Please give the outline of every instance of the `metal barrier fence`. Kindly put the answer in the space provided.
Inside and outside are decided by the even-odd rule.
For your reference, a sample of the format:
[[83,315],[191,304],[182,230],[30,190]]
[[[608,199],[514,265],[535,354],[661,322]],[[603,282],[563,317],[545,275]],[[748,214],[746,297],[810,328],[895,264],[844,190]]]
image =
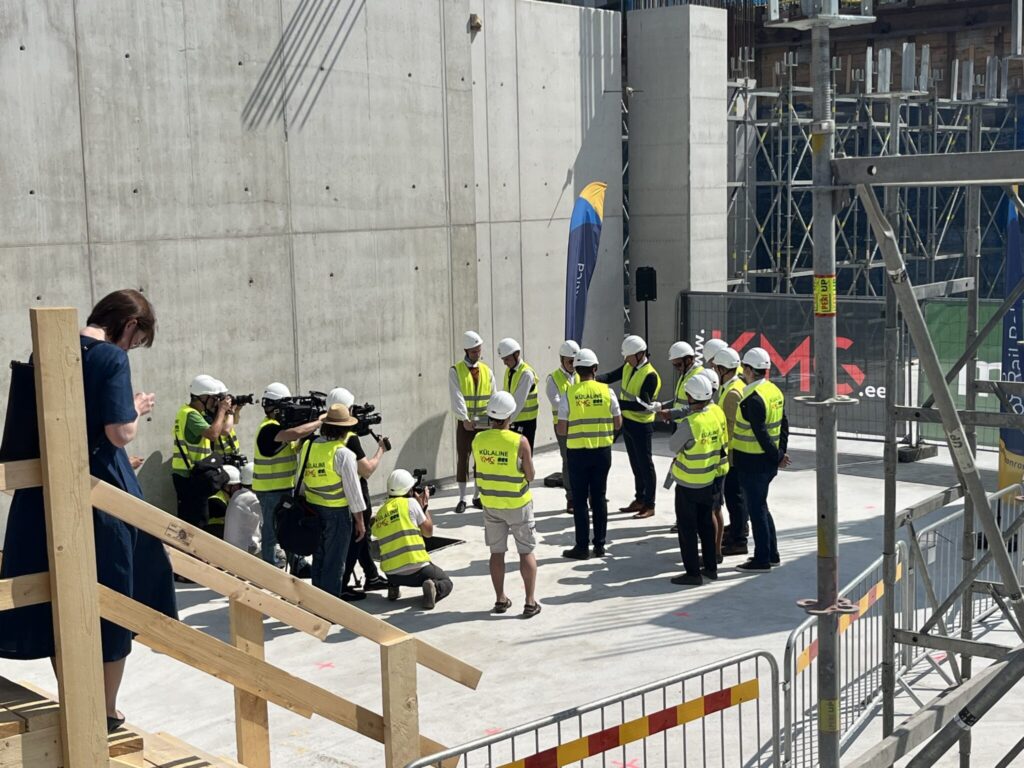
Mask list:
[[[858,605],[859,613],[840,616],[840,672],[841,676],[840,709],[841,748],[845,748],[859,730],[862,723],[872,716],[881,699],[882,681],[883,627],[881,605],[872,610],[883,596],[883,561],[880,557],[841,591],[841,595]],[[784,655],[783,688],[785,719],[785,766],[817,766],[818,711],[817,706],[817,675],[813,665],[818,651],[817,618],[809,617],[789,635]],[[897,628],[906,627],[911,610],[906,545],[901,541],[897,546]],[[899,668],[898,675],[906,670]]]
[[770,654],[756,650],[543,718],[412,762],[405,768],[428,768],[456,758],[459,768],[553,768],[572,764],[586,767],[611,765],[654,767],[718,766],[722,768],[780,766],[779,666]]

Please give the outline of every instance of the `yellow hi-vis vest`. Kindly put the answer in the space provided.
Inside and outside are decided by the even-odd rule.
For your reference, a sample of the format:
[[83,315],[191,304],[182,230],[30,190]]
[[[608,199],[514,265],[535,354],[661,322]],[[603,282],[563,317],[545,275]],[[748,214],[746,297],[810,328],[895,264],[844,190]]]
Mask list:
[[[656,384],[652,399],[656,401],[661,385],[661,378],[648,359],[643,365],[636,369],[628,363],[624,364],[621,383],[621,401],[626,402],[634,402],[638,400],[643,383],[650,373],[654,373],[656,378]],[[622,414],[623,418],[640,423],[653,423],[656,414],[649,412],[627,410],[623,409]]]
[[[678,380],[676,384],[673,409],[688,408],[688,401],[685,392],[685,384],[694,376],[700,373],[704,370],[703,366],[694,363],[689,370],[681,377]],[[682,418],[675,420],[681,422]]]
[[743,379],[737,374],[727,382],[721,386],[717,395],[716,402],[720,407],[724,402],[727,394],[732,391],[738,389],[742,390],[746,385]]
[[486,414],[486,408],[493,391],[493,378],[491,370],[486,364],[481,361],[475,366],[479,369],[478,380],[474,382],[469,366],[462,360],[453,367],[457,374],[460,391],[466,403],[469,420],[478,420]]
[[[761,398],[765,405],[766,415],[766,427],[772,443],[778,448],[780,438],[784,404],[784,395],[776,385],[767,379],[759,379],[745,387],[741,402],[756,395]],[[749,422],[743,417],[742,410],[737,408],[734,432],[730,441],[730,448],[736,452],[751,454],[765,454],[758,442]]]
[[[567,373],[561,366],[550,374],[561,397],[565,397],[568,388],[576,382],[575,374]],[[557,408],[552,406],[553,423],[557,425],[558,417],[558,413]]]
[[305,463],[303,478],[306,500],[310,503],[325,507],[338,508],[348,508],[348,502],[341,477],[334,469],[334,459],[336,451],[345,445],[351,433],[347,433],[337,440],[324,440],[316,439],[305,443],[299,462],[300,467]]
[[[706,406],[705,411],[714,415],[719,422],[722,433],[722,443],[724,447],[728,448],[729,443],[728,424],[724,410],[716,403],[711,402]],[[725,476],[728,472],[730,468],[728,458],[728,452],[726,450],[716,471],[716,476]]]
[[230,502],[230,495],[224,490],[220,490],[208,497],[208,501],[216,500],[223,504],[224,508],[217,517],[210,516],[207,521],[207,525],[223,525],[225,522],[225,516],[227,507]]
[[528,482],[518,464],[518,457],[522,436],[510,430],[490,429],[477,433],[473,441],[473,450],[475,466],[475,476],[480,493],[480,497],[484,507],[496,510],[515,510],[525,507],[532,499]]
[[571,449],[594,449],[610,447],[614,440],[614,419],[612,415],[610,389],[607,385],[591,380],[579,382],[569,387],[565,396],[568,404],[567,437],[566,448]]
[[509,382],[508,391],[513,395],[518,388],[522,376],[525,371],[530,371],[533,376],[533,383],[522,409],[513,421],[515,423],[535,420],[539,412],[539,406],[537,390],[537,373],[529,364],[521,361],[519,365],[506,374],[506,378]]
[[693,447],[681,449],[675,457],[672,467],[672,476],[676,484],[687,488],[700,489],[711,485],[718,474],[718,470],[722,460],[722,450],[725,445],[724,420],[706,407],[700,411],[692,412],[686,417],[693,435]]
[[230,455],[239,453],[238,441],[235,429],[232,427],[229,432],[222,433],[212,445],[213,452],[222,455]]
[[[199,411],[186,404],[179,409],[176,416],[173,431],[173,436],[175,443],[172,458],[172,471],[188,473],[197,462],[210,456],[212,452],[209,438],[200,438],[199,443],[191,444],[186,441],[185,434],[185,427],[189,413],[193,412],[202,415]],[[181,456],[184,450],[185,457]]]
[[[257,439],[254,449],[254,465],[252,489],[256,492],[269,492],[292,489],[297,468],[297,451],[294,443],[283,443],[277,453],[269,456],[261,453]],[[280,421],[271,418],[267,418],[258,426],[257,437],[264,427],[275,425],[279,427]]]
[[409,513],[409,497],[396,497],[390,499],[378,509],[371,528],[372,537],[379,542],[381,555],[381,568],[386,574],[411,564],[426,564],[430,562],[423,537],[419,529],[413,522]]

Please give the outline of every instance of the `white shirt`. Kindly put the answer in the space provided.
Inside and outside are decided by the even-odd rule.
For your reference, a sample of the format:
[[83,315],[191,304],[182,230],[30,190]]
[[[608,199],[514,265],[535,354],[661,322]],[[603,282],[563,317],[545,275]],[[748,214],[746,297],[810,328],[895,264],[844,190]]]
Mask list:
[[[513,421],[517,418],[525,405],[528,396],[536,381],[534,373],[529,369],[525,369],[522,374],[515,392],[512,393],[516,402],[516,408],[511,417]],[[525,364],[521,359],[516,368],[508,369],[506,366],[505,379],[507,382],[509,375],[509,371],[514,372]]]
[[[553,412],[558,413],[561,398],[561,393],[558,388],[558,385],[554,378],[553,374],[549,374],[546,379],[545,388],[546,395],[552,407]],[[570,386],[576,383],[576,375],[574,371],[568,372],[563,369],[561,371],[567,375]]]
[[252,554],[258,554],[260,550],[262,514],[261,506],[256,494],[251,490],[244,487],[234,493],[228,503],[225,514],[224,540],[233,545]]
[[[367,507],[361,489],[357,467],[357,461],[354,453],[344,445],[339,445],[335,452],[333,464],[334,471],[341,477],[349,509],[352,514],[360,514]],[[317,437],[315,441],[319,443],[328,442],[324,437]],[[299,454],[299,466],[301,471],[302,466],[303,452]]]
[[[615,392],[609,387],[609,393],[611,413],[613,417],[617,417],[621,415],[621,409]],[[567,398],[562,398],[558,407],[558,419],[568,421],[569,415],[569,406]]]
[[[458,420],[463,421],[468,420],[468,412],[465,400],[460,388],[458,374],[455,367],[451,366],[449,373],[449,387],[451,406],[453,412]],[[477,367],[480,361],[473,363],[463,360],[469,368],[473,368]],[[481,377],[486,375],[481,369]]]

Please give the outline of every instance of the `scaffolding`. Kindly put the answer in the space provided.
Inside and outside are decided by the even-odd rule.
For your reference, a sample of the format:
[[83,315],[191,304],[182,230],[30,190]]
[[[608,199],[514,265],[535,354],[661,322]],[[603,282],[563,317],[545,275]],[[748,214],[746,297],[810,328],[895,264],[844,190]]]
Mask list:
[[[786,53],[775,67],[774,83],[767,87],[754,82],[754,49],[742,48],[731,61],[729,112],[735,154],[729,188],[729,288],[740,292],[809,293],[813,274],[812,191],[812,88],[799,85],[798,69],[808,66],[795,49]],[[941,69],[931,69],[929,47],[906,43],[899,52],[902,64],[898,89],[892,81],[894,50],[865,48],[862,68],[853,68],[851,57],[831,59],[830,75],[834,94],[841,83],[847,91],[833,97],[837,157],[938,154],[1015,149],[1018,114],[1009,96],[1010,60],[989,57],[985,73],[975,73],[972,61],[954,62],[952,82],[943,83]],[[891,215],[912,280],[931,283],[965,276],[963,226],[966,209],[966,186],[899,189]],[[849,295],[881,295],[883,291],[882,258],[862,203],[852,194],[837,203],[837,263],[839,292]],[[982,291],[989,298],[1000,284],[1001,256],[1005,251],[1005,233],[998,217],[1007,199],[1002,189],[985,189],[982,194]],[[976,146],[971,143],[971,126],[981,125]]]

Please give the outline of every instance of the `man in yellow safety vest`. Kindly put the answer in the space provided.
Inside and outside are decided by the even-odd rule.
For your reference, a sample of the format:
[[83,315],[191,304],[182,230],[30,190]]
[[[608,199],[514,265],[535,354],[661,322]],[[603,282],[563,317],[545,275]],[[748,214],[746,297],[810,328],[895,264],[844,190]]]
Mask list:
[[496,597],[493,612],[501,614],[506,613],[513,604],[504,592],[505,562],[508,534],[512,534],[516,544],[525,591],[523,618],[530,618],[540,613],[541,607],[535,597],[537,566],[534,551],[536,544],[532,497],[529,486],[534,477],[532,454],[527,438],[509,428],[517,406],[514,396],[507,392],[497,392],[490,398],[487,407],[490,428],[477,434],[472,442],[477,480],[483,505],[485,540],[491,552],[489,570]]
[[[449,378],[449,388],[452,410],[456,417],[456,480],[458,484],[459,498],[454,511],[462,514],[468,506],[467,488],[473,439],[477,428],[486,428],[485,418],[486,406],[494,390],[493,371],[482,361],[483,339],[474,331],[466,331],[463,336],[464,358],[451,367]],[[481,508],[478,493],[472,500],[473,507]]]
[[[725,527],[721,550],[723,556],[748,555],[747,543],[749,526],[740,486],[739,473],[735,468],[731,450],[730,451],[730,469],[724,480],[723,487],[724,502],[728,510],[730,523]],[[717,351],[713,360],[714,366],[720,377],[720,385],[717,400],[726,418],[730,443],[735,430],[736,419],[746,383],[742,376],[740,357],[730,346]]]
[[574,358],[581,348],[574,340],[564,340],[559,350],[560,366],[549,374],[545,383],[545,390],[552,409],[553,422],[556,428],[556,438],[562,462],[561,471],[562,484],[566,495],[566,510],[569,514],[573,514],[573,496],[568,469],[566,447],[566,436],[557,432],[558,414],[560,403],[566,392],[571,385],[575,384],[577,379],[574,367]]
[[429,498],[426,489],[416,490],[416,479],[405,469],[396,469],[390,475],[387,482],[388,499],[377,511],[372,521],[371,534],[380,546],[381,568],[387,576],[388,600],[395,601],[400,598],[400,586],[421,587],[423,596],[422,607],[426,610],[433,609],[436,603],[451,593],[453,586],[451,579],[442,569],[432,563],[428,554],[425,539],[430,538],[433,531],[433,522],[427,509]]
[[190,474],[196,463],[212,455],[212,442],[218,439],[230,426],[231,400],[220,396],[221,383],[211,375],[199,374],[190,383],[190,400],[177,411],[173,427],[172,479],[177,498],[177,513],[179,518],[198,526],[205,526],[207,515],[207,498],[197,498],[189,483]]
[[532,451],[534,444],[539,406],[537,382],[538,378],[535,370],[523,360],[520,343],[512,338],[505,338],[498,342],[498,355],[506,366],[506,373],[503,389],[515,398],[516,408],[512,416],[511,429],[526,437]]

